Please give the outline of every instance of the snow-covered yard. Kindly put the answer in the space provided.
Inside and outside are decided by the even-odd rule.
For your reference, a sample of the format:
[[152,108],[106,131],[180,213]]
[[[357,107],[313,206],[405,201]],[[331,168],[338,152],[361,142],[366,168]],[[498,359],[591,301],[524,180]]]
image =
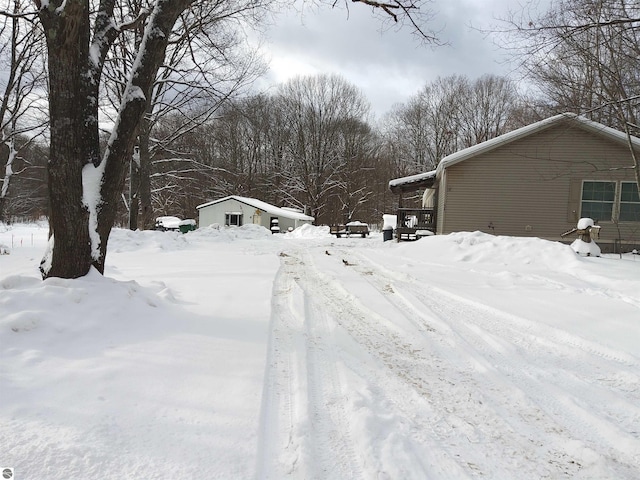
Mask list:
[[231,230],[208,228],[189,233],[113,231],[104,278],[94,272],[79,280],[39,279],[37,267],[45,248],[47,228],[42,225],[0,226],[0,241],[11,253],[0,257],[0,466],[15,468],[15,480],[86,479],[540,479],[640,479],[640,256],[580,258],[564,245],[533,239],[496,237],[476,232],[431,237],[412,243],[383,242],[381,237],[337,239],[322,228],[306,226],[286,235],[273,235],[261,227],[248,226]]

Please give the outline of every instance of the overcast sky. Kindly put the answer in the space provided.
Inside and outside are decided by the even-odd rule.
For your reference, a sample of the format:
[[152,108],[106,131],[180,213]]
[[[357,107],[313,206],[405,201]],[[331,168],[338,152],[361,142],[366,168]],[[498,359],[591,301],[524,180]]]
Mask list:
[[379,118],[396,103],[404,102],[419,91],[424,85],[440,76],[461,74],[474,79],[486,73],[507,75],[511,69],[504,62],[504,52],[497,49],[492,39],[469,27],[487,27],[496,23],[495,18],[503,16],[517,3],[512,0],[433,0],[435,17],[430,26],[435,30],[440,30],[439,37],[450,45],[434,48],[423,44],[413,35],[409,26],[400,29],[382,25],[380,19],[372,15],[369,6],[351,4],[348,12],[339,1],[340,8],[305,9],[302,13],[291,10],[278,15],[266,33],[263,50],[270,62],[270,70],[258,84],[262,87],[278,84],[298,75],[312,75],[322,73],[337,73],[359,88],[371,104],[373,113]]

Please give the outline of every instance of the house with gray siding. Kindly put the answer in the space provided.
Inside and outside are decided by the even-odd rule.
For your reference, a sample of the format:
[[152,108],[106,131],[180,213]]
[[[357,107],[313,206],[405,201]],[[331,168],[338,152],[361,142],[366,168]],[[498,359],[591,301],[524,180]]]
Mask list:
[[314,217],[309,216],[295,209],[275,206],[256,199],[238,196],[229,196],[206,203],[196,207],[198,214],[198,222],[200,228],[215,224],[223,226],[241,226],[247,224],[257,224],[269,229],[273,232],[285,232],[306,224],[310,224],[314,221]]
[[[480,231],[498,235],[538,237],[556,241],[568,241],[560,235],[575,227],[579,219],[585,217],[593,218],[601,228],[598,243],[605,252],[637,248],[640,244],[640,201],[632,150],[640,160],[640,139],[574,114],[560,114],[457,152],[442,159],[436,170],[389,181],[390,190],[399,195],[400,212],[404,209],[403,198],[408,193],[423,189],[431,194],[433,205],[421,205],[419,210],[431,212],[429,228],[436,234],[445,234],[460,231]],[[398,226],[404,220],[398,215]]]

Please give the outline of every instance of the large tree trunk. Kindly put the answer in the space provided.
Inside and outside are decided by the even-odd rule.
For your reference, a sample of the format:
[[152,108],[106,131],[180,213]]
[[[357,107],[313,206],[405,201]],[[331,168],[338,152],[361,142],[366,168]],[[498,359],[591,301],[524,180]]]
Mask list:
[[50,249],[41,266],[43,277],[75,278],[87,274],[92,263],[87,208],[83,201],[82,167],[98,160],[97,123],[87,124],[87,112],[97,118],[97,103],[90,106],[92,96],[87,84],[86,74],[88,70],[90,29],[89,25],[88,4],[82,1],[73,0],[67,2],[65,15],[57,15],[50,9],[40,12],[47,39],[48,53],[50,128],[50,156],[48,165],[50,213]]

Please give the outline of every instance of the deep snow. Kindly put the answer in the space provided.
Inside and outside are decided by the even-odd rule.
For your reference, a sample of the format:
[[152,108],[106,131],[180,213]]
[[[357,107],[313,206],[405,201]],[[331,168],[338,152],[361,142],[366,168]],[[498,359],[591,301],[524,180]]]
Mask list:
[[11,253],[0,257],[0,466],[15,468],[15,479],[314,479],[589,478],[634,479],[640,476],[640,256],[581,258],[564,245],[535,239],[497,237],[476,232],[431,237],[412,243],[381,242],[383,237],[335,239],[326,228],[305,226],[289,234],[273,235],[261,227],[207,228],[188,233],[114,230],[110,239],[105,278],[94,272],[79,280],[38,279],[38,263],[46,247],[45,225],[0,226],[0,241]]

